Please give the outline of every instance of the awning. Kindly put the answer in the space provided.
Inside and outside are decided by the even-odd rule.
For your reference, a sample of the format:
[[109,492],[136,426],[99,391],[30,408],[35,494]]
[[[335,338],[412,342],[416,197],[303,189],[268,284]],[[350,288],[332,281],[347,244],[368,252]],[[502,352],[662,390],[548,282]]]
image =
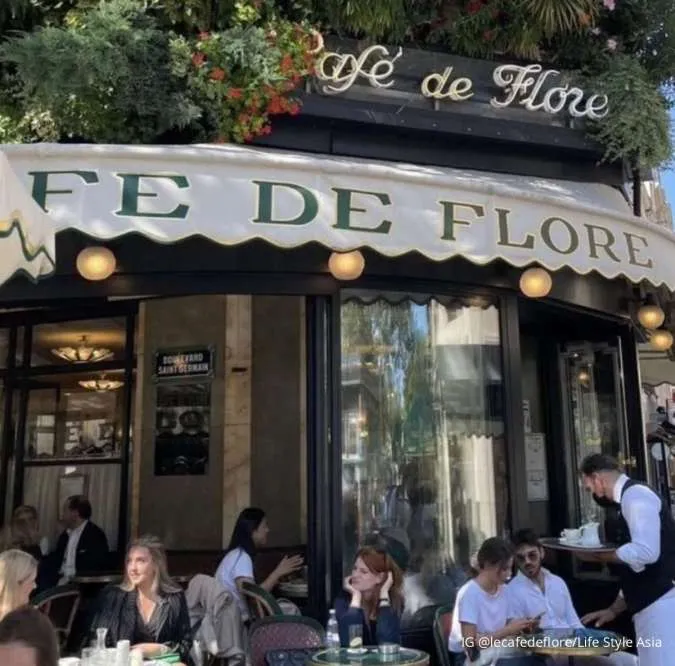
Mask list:
[[664,384],[670,384],[675,385],[675,363],[671,358],[667,352],[653,350],[648,344],[638,345],[638,352],[640,376],[640,380],[642,385],[655,387]]
[[0,151],[0,285],[17,273],[24,272],[34,280],[51,274],[54,270],[55,224],[35,202],[14,172],[5,155]]
[[596,271],[609,279],[622,275],[634,282],[643,280],[675,290],[675,233],[632,216],[630,204],[620,191],[608,186],[464,170],[386,163],[232,146],[157,147],[37,144],[4,146],[12,166],[38,203],[45,206],[59,230],[71,228],[104,240],[136,231],[160,243],[170,243],[197,234],[229,246],[259,238],[286,249],[315,241],[337,251],[367,246],[389,257],[416,251],[436,261],[460,255],[479,265],[500,258],[518,267],[536,262],[552,270],[568,267],[580,274]]

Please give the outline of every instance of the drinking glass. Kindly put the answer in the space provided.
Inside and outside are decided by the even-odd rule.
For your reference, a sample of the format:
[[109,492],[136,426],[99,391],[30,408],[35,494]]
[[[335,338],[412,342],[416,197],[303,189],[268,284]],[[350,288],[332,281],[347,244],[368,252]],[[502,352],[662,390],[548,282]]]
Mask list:
[[363,630],[361,624],[349,625],[349,643],[348,652],[361,652],[363,645]]
[[96,650],[102,651],[106,649],[106,638],[108,630],[109,629],[101,627],[96,629]]

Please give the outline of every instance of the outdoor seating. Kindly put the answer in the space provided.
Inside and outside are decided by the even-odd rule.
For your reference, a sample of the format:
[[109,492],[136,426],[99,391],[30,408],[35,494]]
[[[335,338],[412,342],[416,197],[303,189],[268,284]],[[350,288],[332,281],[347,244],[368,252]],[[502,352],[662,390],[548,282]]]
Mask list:
[[[280,616],[268,617],[258,620],[251,625],[249,639],[251,666],[267,666],[267,654],[273,650],[300,650],[310,648],[320,649],[324,644],[324,630],[318,622],[310,618],[302,616]],[[290,666],[289,660],[278,655],[275,663]]]
[[242,583],[242,595],[246,601],[251,619],[256,620],[271,616],[283,616],[284,613],[278,601],[266,590],[260,586],[249,582]]
[[35,596],[32,600],[32,605],[48,616],[56,630],[61,648],[67,644],[81,600],[81,593],[79,587],[74,584],[67,584],[51,588]]

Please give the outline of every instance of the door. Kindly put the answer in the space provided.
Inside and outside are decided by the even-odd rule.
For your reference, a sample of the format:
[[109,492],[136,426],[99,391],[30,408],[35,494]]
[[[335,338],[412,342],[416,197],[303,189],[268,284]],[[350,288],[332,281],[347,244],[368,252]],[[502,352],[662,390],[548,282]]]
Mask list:
[[633,467],[637,461],[629,456],[620,349],[618,340],[616,345],[590,343],[586,342],[565,344],[561,351],[560,356],[564,421],[568,466],[569,525],[579,525],[588,520],[601,517],[591,495],[583,489],[579,481],[578,468],[584,457],[592,453],[603,453],[613,456],[624,466]]

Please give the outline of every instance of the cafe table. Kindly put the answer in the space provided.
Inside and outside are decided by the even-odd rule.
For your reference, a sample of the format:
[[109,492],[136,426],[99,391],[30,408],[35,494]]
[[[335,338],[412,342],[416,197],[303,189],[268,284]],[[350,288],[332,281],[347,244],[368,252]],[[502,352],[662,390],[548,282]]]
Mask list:
[[379,666],[383,664],[401,666],[429,666],[429,655],[424,651],[402,647],[394,654],[383,655],[377,646],[362,648],[360,652],[356,652],[347,648],[321,650],[309,655],[306,663],[311,666]]
[[625,642],[624,638],[616,633],[600,629],[584,628],[576,629],[545,629],[523,637],[523,648],[534,654],[542,656],[567,658],[570,666],[574,666],[574,658],[606,656],[620,650]]

